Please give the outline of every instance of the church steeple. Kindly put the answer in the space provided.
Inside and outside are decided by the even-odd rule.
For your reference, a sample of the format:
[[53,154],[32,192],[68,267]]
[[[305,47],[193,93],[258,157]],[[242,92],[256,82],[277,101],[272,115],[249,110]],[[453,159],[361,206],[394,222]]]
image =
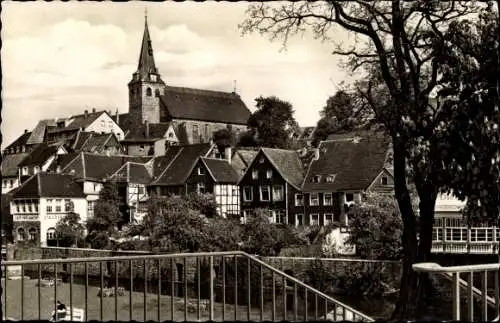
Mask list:
[[147,18],[147,10],[145,16],[145,24],[143,38],[142,43],[138,65],[138,69],[137,72],[142,76],[146,76],[152,73],[157,74],[158,72],[155,64],[153,51],[151,39],[149,32]]

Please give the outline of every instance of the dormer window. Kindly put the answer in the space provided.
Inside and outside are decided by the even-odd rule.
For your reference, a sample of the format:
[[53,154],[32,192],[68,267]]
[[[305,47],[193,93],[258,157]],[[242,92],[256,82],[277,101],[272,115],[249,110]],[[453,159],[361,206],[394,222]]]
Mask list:
[[320,183],[321,179],[321,175],[314,175],[312,179],[312,182],[315,183]]
[[34,166],[34,173],[36,174],[40,171],[40,167],[38,166]]
[[202,167],[198,167],[198,175],[205,175],[205,169]]
[[26,151],[26,147],[24,146],[22,146],[22,152],[24,153]]
[[272,170],[267,170],[266,174],[266,178],[268,179],[271,179],[273,174]]
[[252,173],[252,179],[258,179],[258,172],[257,170],[253,170]]
[[264,159],[262,156],[259,161],[259,163],[262,163],[260,164],[264,163]]
[[329,174],[331,175],[327,175],[325,180],[326,180],[327,183],[333,183],[335,179],[335,176],[337,175],[333,174]]

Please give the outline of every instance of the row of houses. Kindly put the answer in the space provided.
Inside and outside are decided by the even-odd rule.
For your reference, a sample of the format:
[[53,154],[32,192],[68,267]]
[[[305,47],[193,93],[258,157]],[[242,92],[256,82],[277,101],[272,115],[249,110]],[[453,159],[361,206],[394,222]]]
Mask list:
[[13,222],[14,240],[34,240],[44,245],[53,243],[56,222],[70,212],[77,212],[83,221],[93,216],[95,203],[105,182],[115,182],[125,206],[123,214],[133,221],[140,221],[146,212],[147,201],[152,195],[163,196],[197,193],[209,193],[214,195],[218,213],[224,217],[248,218],[253,210],[260,208],[269,209],[271,222],[295,225],[327,225],[335,220],[347,227],[346,207],[361,201],[364,193],[368,191],[392,192],[392,177],[389,141],[384,135],[372,134],[350,134],[324,141],[310,154],[300,151],[265,148],[230,148],[220,149],[213,143],[167,146],[162,156],[105,155],[87,152],[69,153],[54,151],[53,158],[44,162],[44,167],[27,178],[21,180],[22,184],[10,193],[10,211]]

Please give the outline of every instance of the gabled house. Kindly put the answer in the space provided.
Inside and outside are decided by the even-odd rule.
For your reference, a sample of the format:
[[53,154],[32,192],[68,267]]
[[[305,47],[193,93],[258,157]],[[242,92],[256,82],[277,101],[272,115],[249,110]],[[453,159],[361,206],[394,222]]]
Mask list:
[[100,154],[112,155],[116,155],[123,154],[123,150],[121,145],[117,137],[114,133],[98,133],[92,132],[78,131],[74,139],[65,143],[69,151],[76,152],[86,152]]
[[48,145],[44,143],[37,145],[35,149],[34,148],[29,155],[19,163],[18,167],[20,183],[22,183],[30,177],[35,174],[39,172],[45,172],[58,155],[66,154],[67,152],[63,145]]
[[164,156],[156,157],[153,163],[153,169],[154,177],[148,188],[151,194],[155,194],[160,196],[177,195],[185,195],[197,191],[197,186],[187,182],[189,176],[198,161],[199,157],[208,157],[216,146],[212,144],[205,143],[203,144],[168,146]]
[[20,185],[19,178],[19,174],[18,165],[30,154],[25,152],[26,153],[19,153],[3,155],[1,164],[2,178],[2,195],[9,192],[16,188]]
[[241,207],[244,219],[248,217],[255,208],[264,208],[272,210],[271,221],[277,223],[302,224],[300,218],[296,218],[296,215],[291,208],[294,202],[294,198],[296,194],[300,193],[300,187],[304,177],[303,168],[298,153],[294,151],[278,149],[265,148],[261,148],[250,164],[245,173],[239,181],[241,200]]
[[140,222],[146,213],[145,203],[147,202],[148,196],[146,188],[147,184],[151,181],[152,175],[152,161],[146,163],[127,162],[108,178],[109,181],[116,183],[119,195],[124,198],[124,203],[126,204],[129,211],[129,217],[131,222]]
[[23,134],[20,136],[4,149],[2,153],[4,156],[8,155],[24,153],[30,153],[34,146],[34,144],[28,144],[28,140],[30,137],[32,133],[27,130],[25,130]]
[[[197,161],[192,167],[186,180],[186,188],[188,192],[196,192],[202,194],[209,193],[214,195],[217,211],[219,215],[225,218],[227,217],[240,218],[240,193],[237,185],[238,179],[238,175],[231,165],[231,161],[227,159],[210,158],[204,157],[199,157]],[[232,154],[228,152],[228,157]]]
[[130,130],[121,142],[125,148],[126,154],[137,156],[151,156],[149,155],[159,156],[164,155],[166,146],[179,144],[179,140],[171,123],[149,123],[146,121],[145,123],[138,125]]
[[244,175],[250,164],[258,153],[260,149],[256,148],[243,148],[235,149],[235,150],[232,156],[231,165],[238,175],[239,179]]
[[10,211],[13,217],[13,229],[15,241],[24,241],[29,240],[35,243],[43,246],[56,244],[55,229],[57,222],[71,212],[79,214],[82,221],[86,221],[87,202],[84,193],[80,186],[76,183],[71,175],[52,173],[38,173],[31,177],[14,192],[10,204]]
[[376,133],[372,133],[369,135],[348,137],[344,136],[335,140],[322,141],[315,151],[315,155],[308,168],[302,187],[302,192],[295,195],[293,207],[298,217],[303,217],[306,225],[314,224],[323,225],[336,221],[343,225],[348,225],[346,211],[350,205],[361,202],[363,193],[369,191],[387,193],[392,191],[393,178],[390,172],[386,167],[386,162],[390,146],[390,140],[386,136]]

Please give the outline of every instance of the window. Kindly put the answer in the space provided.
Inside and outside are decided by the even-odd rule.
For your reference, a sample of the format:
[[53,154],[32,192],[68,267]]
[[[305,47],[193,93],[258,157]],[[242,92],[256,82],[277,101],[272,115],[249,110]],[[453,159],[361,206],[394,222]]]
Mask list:
[[385,176],[384,175],[381,179],[381,184],[384,185],[388,185],[388,178]]
[[192,128],[192,133],[193,141],[198,141],[199,137],[199,129],[197,124],[194,124]]
[[34,204],[34,210],[37,214],[38,212],[38,201],[35,201]]
[[55,212],[61,212],[62,210],[62,205],[61,207],[62,200],[60,199],[56,199],[55,204],[56,204],[55,208]]
[[24,153],[26,151],[26,147],[24,146],[22,146],[22,152]]
[[23,228],[19,228],[17,231],[17,240],[20,241],[24,241],[25,234],[25,230]]
[[252,173],[252,179],[258,179],[258,172],[257,170],[253,170]]
[[22,175],[28,175],[28,167],[24,166],[26,167],[22,167]]
[[346,200],[347,202],[351,202],[354,201],[354,194],[352,193],[346,193]]
[[18,213],[20,212],[20,206],[19,202],[15,202],[17,214]]
[[88,217],[92,217],[93,216],[94,208],[94,201],[88,201],[87,214]]
[[318,206],[319,204],[319,194],[317,193],[311,193],[310,196],[310,206]]
[[7,187],[7,182],[8,181],[4,180],[2,181],[2,185],[4,188]]
[[25,213],[26,211],[26,206],[25,202],[22,202],[21,207],[22,205],[22,212]]
[[335,178],[335,174],[333,174],[326,176],[325,182],[326,181],[328,183],[333,183]]
[[46,239],[49,240],[54,240],[56,239],[55,234],[55,228],[49,228],[47,231],[46,235]]
[[272,170],[267,170],[266,174],[266,178],[268,179],[272,178],[273,172],[272,174]]
[[53,200],[51,199],[47,199],[46,212],[50,213],[51,211],[52,213],[52,204]]
[[10,180],[10,187],[13,187],[14,185],[14,180]]
[[205,184],[203,183],[198,183],[197,186],[197,192],[200,194],[204,194],[205,192]]
[[40,167],[38,166],[34,166],[34,173],[36,174],[40,171]]
[[144,195],[144,187],[143,186],[139,186],[138,189],[138,193],[142,195],[143,193]]
[[209,125],[207,124],[205,124],[205,138],[209,138]]
[[324,216],[324,226],[329,225],[333,223],[333,214],[329,213],[326,213]]
[[29,214],[30,213],[32,213],[33,212],[32,205],[29,201],[27,204]]
[[275,223],[278,223],[287,224],[286,213],[284,210],[275,210],[277,211],[273,211],[275,219]]
[[33,241],[37,240],[37,230],[34,228],[30,228],[29,231],[28,235],[28,239],[31,241]]
[[249,201],[253,201],[253,187],[249,186],[245,186],[244,188],[243,186],[243,200],[247,202]]
[[146,91],[146,95],[150,97],[151,95],[152,97],[152,89],[148,87]]
[[[154,82],[156,82],[157,78],[158,77],[154,74],[150,74],[150,80]],[[159,90],[157,90],[158,92],[159,94]]]
[[304,206],[304,195],[302,194],[295,194],[295,206]]
[[65,212],[72,212],[74,208],[73,203],[70,199],[65,199]]
[[296,214],[295,217],[295,222],[296,226],[302,226],[304,224],[303,221],[303,214]]
[[262,163],[260,164],[264,163],[264,159],[262,156],[259,161],[259,163]]
[[198,167],[198,175],[204,175],[205,173],[205,169],[202,167]]
[[270,187],[268,186],[260,186],[260,200],[263,201],[270,201]]
[[284,197],[283,186],[281,185],[276,185],[274,186],[273,187],[273,201],[283,201]]
[[314,225],[319,225],[319,214],[311,214],[310,217],[310,225],[316,226]]
[[313,175],[312,182],[315,183],[320,183],[321,179],[321,175],[315,175],[314,177]]
[[159,97],[160,95],[160,91],[161,90],[157,89],[155,91],[155,97]]
[[323,205],[328,206],[334,205],[333,204],[333,202],[332,193],[324,193],[324,201]]

